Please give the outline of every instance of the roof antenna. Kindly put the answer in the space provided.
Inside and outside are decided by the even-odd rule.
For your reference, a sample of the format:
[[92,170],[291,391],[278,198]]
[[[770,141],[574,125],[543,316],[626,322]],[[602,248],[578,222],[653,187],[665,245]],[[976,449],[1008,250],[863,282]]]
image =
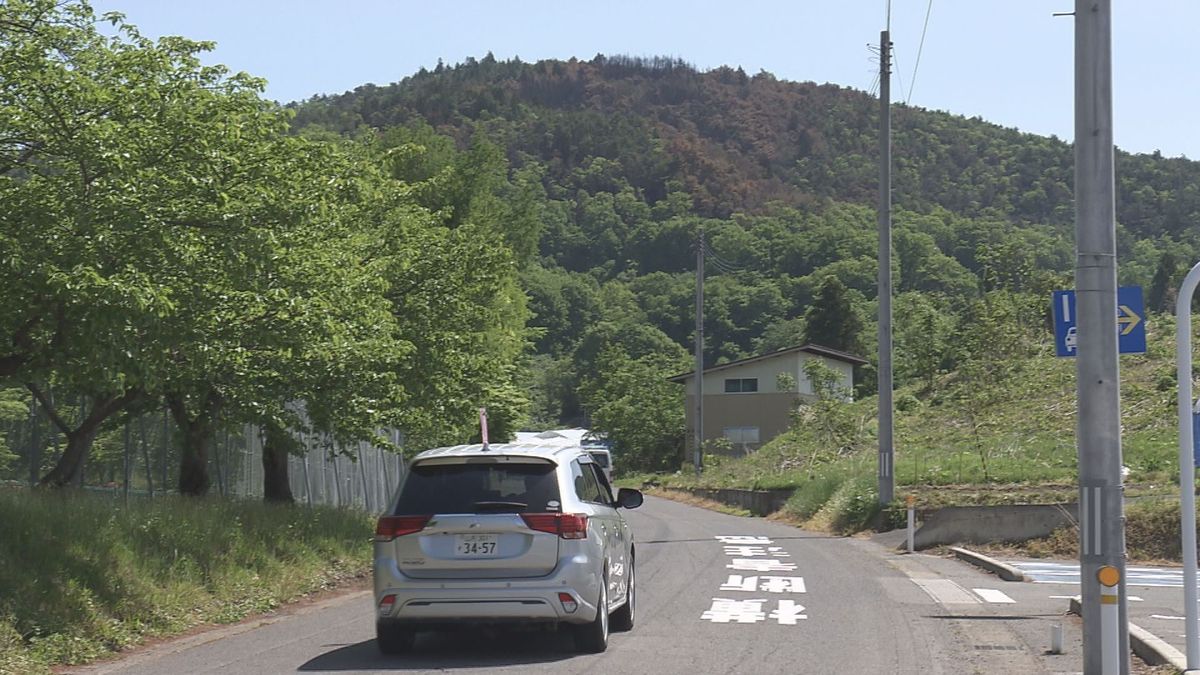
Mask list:
[[487,414],[486,407],[481,407],[479,410],[480,425],[481,429],[482,450],[486,451],[489,450],[488,428],[487,421]]

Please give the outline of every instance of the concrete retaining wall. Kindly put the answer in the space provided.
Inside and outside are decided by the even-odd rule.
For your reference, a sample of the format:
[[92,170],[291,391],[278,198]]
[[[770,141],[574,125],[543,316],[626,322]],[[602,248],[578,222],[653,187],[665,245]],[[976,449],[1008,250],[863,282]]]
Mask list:
[[684,488],[670,488],[722,503],[730,506],[734,506],[748,510],[755,516],[765,516],[778,511],[790,497],[795,490],[789,489],[757,490],[729,489]]
[[[1047,536],[1056,530],[1075,525],[1079,508],[1075,504],[1056,505],[1019,505],[946,507],[918,515],[919,525],[914,537],[914,548],[919,549],[948,544],[981,544],[1010,541],[1014,542]],[[794,492],[790,489],[757,490],[689,488],[668,488],[745,509],[757,516],[765,516],[778,511]]]
[[923,516],[921,524],[914,537],[914,548],[921,549],[944,544],[969,543],[977,544],[1010,541],[1020,541],[1047,536],[1055,530],[1074,525],[1076,521],[1078,509],[1076,504],[1057,505],[1015,505],[960,507],[945,507]]

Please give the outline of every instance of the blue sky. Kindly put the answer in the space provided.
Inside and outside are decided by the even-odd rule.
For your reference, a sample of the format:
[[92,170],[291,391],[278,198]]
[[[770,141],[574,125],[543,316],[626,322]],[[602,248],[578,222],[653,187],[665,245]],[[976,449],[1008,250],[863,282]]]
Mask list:
[[[339,93],[365,83],[388,84],[442,60],[450,64],[491,52],[499,59],[592,58],[596,53],[677,56],[704,70],[722,65],[740,66],[752,74],[764,69],[782,79],[834,84],[871,91],[877,66],[866,45],[877,42],[886,17],[884,0],[713,1],[709,0],[490,1],[468,0],[450,3],[380,0],[92,0],[97,12],[120,11],[147,36],[178,35],[218,42],[208,61],[268,79],[267,96],[285,103],[320,93]],[[1051,14],[1073,11],[1073,0],[933,0],[924,47],[914,74],[928,0],[892,0],[891,25],[896,60],[893,99],[1069,140],[1073,135],[1073,19]],[[1114,1],[1114,127],[1117,146],[1131,151],[1200,158],[1200,134],[1194,126],[1200,104],[1192,33],[1200,21],[1200,2],[1189,0]]]

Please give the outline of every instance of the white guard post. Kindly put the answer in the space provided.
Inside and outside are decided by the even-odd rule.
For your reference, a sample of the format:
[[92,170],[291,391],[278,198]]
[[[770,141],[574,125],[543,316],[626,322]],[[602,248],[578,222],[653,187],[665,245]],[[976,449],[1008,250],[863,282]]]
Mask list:
[[1120,574],[1116,567],[1103,566],[1096,572],[1101,588],[1101,609],[1100,613],[1101,623],[1101,653],[1102,675],[1119,675],[1121,667],[1119,628],[1119,592]]
[[907,552],[911,554],[914,550],[915,525],[914,498],[912,495],[907,495]]
[[1200,263],[1196,263],[1186,276],[1178,294],[1176,306],[1176,332],[1178,392],[1181,535],[1184,566],[1184,599],[1185,613],[1186,661],[1188,672],[1200,669],[1200,625],[1198,621],[1196,525],[1195,506],[1195,463],[1193,445],[1192,393],[1191,304],[1196,289],[1200,282]]

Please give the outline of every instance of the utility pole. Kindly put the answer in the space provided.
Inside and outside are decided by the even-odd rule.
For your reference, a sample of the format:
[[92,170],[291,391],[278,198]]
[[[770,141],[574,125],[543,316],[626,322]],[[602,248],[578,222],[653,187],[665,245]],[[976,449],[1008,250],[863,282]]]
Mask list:
[[890,54],[891,50],[890,31],[883,30],[880,39],[880,127],[879,131],[880,161],[878,224],[879,233],[878,266],[878,398],[879,439],[878,454],[878,492],[880,505],[888,505],[894,498],[892,329],[891,226],[891,155],[890,114]]
[[1078,337],[1076,365],[1078,402],[1077,431],[1080,502],[1080,553],[1083,623],[1084,672],[1089,673],[1112,672],[1104,667],[1103,651],[1113,646],[1104,644],[1102,630],[1102,589],[1098,574],[1103,567],[1115,568],[1119,572],[1117,651],[1121,674],[1127,675],[1130,669],[1126,587],[1118,351],[1118,336],[1113,323],[1118,310],[1115,247],[1114,156],[1112,114],[1111,0],[1075,0],[1075,185],[1077,262],[1075,273]]
[[703,352],[704,338],[703,323],[704,271],[704,252],[705,248],[703,227],[698,228],[696,254],[695,359],[694,389],[695,395],[694,465],[697,476],[701,474],[703,466],[702,454],[703,444]]

